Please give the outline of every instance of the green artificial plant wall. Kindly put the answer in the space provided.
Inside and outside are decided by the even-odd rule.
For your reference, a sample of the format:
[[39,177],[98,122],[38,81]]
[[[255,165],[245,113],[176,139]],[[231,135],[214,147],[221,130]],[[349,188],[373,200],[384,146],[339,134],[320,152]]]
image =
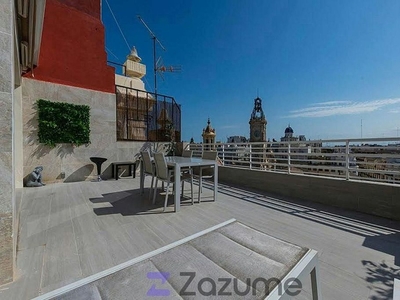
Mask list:
[[58,143],[70,143],[78,146],[84,144],[90,143],[90,107],[87,105],[78,105],[67,103],[56,102],[40,99],[37,100],[39,129],[38,134],[40,143],[53,147]]

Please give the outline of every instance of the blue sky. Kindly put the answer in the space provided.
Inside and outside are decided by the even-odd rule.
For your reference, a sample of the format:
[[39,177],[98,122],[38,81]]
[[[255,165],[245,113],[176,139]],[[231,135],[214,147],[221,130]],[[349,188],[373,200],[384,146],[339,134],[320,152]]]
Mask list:
[[[130,47],[136,46],[143,63],[147,65],[147,74],[144,81],[147,90],[154,91],[152,41],[147,30],[135,16],[139,14],[166,48],[165,52],[157,46],[157,56],[161,56],[165,65],[181,65],[181,73],[164,73],[164,81],[158,76],[157,86],[158,92],[174,97],[182,106],[182,139],[187,141],[193,136],[196,142],[201,141],[201,134],[209,116],[217,134],[217,140],[226,141],[226,136],[241,135],[249,137],[249,120],[257,93],[263,101],[263,109],[267,119],[267,138],[279,139],[289,122],[296,135],[303,134],[309,139],[356,138],[361,137],[361,119],[363,137],[398,137],[400,125],[400,1],[381,0],[377,1],[311,1],[205,0],[201,1],[177,0],[173,1],[145,0],[140,1],[124,0],[108,0]],[[109,60],[123,63],[129,50],[112,16],[105,0],[103,0],[102,13],[106,34],[106,47]]]

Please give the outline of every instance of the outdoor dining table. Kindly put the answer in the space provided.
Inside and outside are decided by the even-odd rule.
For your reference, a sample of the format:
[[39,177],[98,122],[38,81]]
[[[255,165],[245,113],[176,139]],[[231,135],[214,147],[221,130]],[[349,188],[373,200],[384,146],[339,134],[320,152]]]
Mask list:
[[[182,168],[195,167],[214,167],[214,193],[213,200],[215,201],[217,200],[218,186],[218,166],[217,161],[213,160],[209,160],[200,158],[194,158],[196,157],[191,158],[178,156],[166,156],[165,158],[168,167],[174,167],[174,174],[180,174]],[[175,212],[178,212],[180,209],[180,192],[174,192],[174,200]],[[181,187],[181,182],[179,176],[174,176],[175,181],[174,182],[174,191],[179,191],[180,191]],[[141,171],[140,190],[143,191],[144,185],[143,167],[141,165]]]

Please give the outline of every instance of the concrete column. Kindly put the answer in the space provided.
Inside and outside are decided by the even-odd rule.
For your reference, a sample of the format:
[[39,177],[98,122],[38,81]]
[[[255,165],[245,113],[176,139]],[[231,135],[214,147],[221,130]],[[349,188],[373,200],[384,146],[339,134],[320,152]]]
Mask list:
[[0,3],[0,285],[12,281],[13,277],[13,242],[12,238],[14,201],[15,197],[14,192],[13,159],[13,112],[14,68],[13,62],[14,36],[13,17],[14,13],[13,0],[1,0]]

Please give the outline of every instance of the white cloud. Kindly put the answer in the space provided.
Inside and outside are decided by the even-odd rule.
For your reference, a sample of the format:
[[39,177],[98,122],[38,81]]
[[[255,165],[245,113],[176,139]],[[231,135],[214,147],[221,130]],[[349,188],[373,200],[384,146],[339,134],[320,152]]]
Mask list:
[[398,110],[395,109],[393,110],[388,111],[391,113],[400,113],[400,110],[396,109]]
[[311,105],[319,105],[324,106],[331,105],[346,104],[351,103],[351,101],[329,101],[325,102],[321,102],[313,104]]
[[[290,111],[286,117],[294,118],[297,117],[322,117],[338,115],[358,114],[363,113],[372,112],[380,109],[387,106],[400,103],[400,98],[395,98],[391,99],[384,99],[368,101],[361,102],[343,101],[333,101],[318,103],[314,104],[310,107]],[[392,112],[397,111],[393,110]],[[398,109],[397,112],[400,112]]]

